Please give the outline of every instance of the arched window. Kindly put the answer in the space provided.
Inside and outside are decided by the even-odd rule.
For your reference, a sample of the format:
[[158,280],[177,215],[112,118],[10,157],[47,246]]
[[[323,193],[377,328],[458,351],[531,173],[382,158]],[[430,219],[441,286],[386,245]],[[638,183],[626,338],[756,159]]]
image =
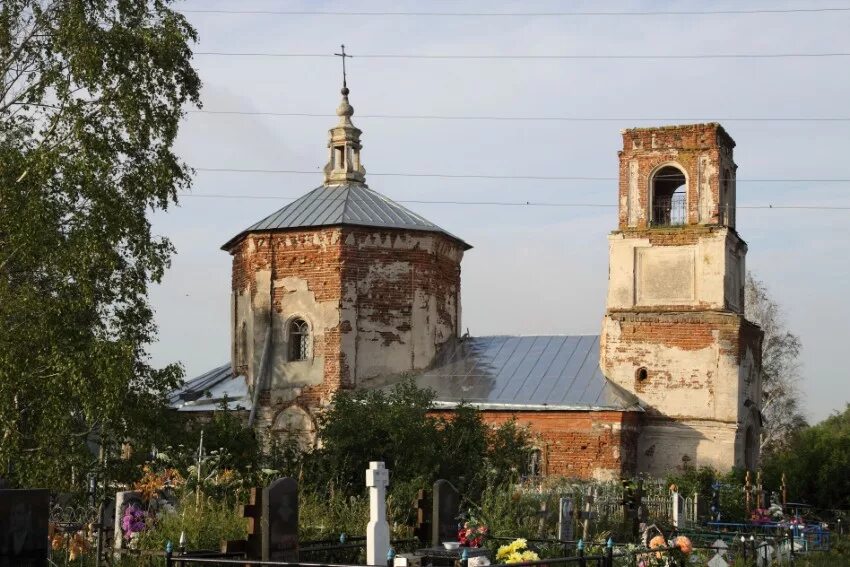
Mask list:
[[528,475],[531,477],[535,477],[542,476],[543,466],[543,454],[540,448],[533,448],[529,454],[528,467]]
[[295,318],[289,322],[289,361],[296,361],[305,360],[309,358],[309,347],[310,339],[309,326],[303,319]]
[[674,166],[665,166],[656,172],[652,179],[651,186],[651,225],[656,226],[672,226],[685,224],[687,220],[686,181],[684,173]]

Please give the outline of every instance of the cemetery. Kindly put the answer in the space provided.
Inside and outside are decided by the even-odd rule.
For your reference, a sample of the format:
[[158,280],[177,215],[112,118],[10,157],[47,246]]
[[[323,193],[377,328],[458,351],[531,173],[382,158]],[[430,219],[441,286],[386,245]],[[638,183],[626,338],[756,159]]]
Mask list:
[[[397,565],[402,566],[575,565],[648,567],[666,565],[837,565],[846,549],[840,513],[832,516],[795,502],[783,477],[778,485],[769,485],[762,472],[718,474],[710,470],[690,470],[662,479],[643,477],[604,481],[535,476],[525,463],[533,452],[527,432],[510,423],[495,431],[482,425],[474,409],[462,408],[452,422],[413,419],[405,426],[398,415],[362,433],[359,447],[335,436],[334,427],[346,432],[343,422],[326,423],[327,445],[310,456],[285,447],[272,448],[278,460],[254,461],[237,452],[244,444],[238,419],[224,423],[226,412],[202,427],[197,446],[171,447],[129,457],[137,472],[129,483],[88,477],[83,497],[51,490],[0,490],[0,565],[158,566],[225,565]],[[436,456],[436,466],[427,474],[403,467],[419,453],[430,454],[422,427],[437,445],[459,448]],[[394,436],[402,443],[382,447],[379,439]],[[337,450],[352,456],[351,462],[341,466]],[[384,460],[354,460],[371,451]],[[407,400],[409,412],[416,415],[415,404]],[[363,412],[376,411],[366,403]]]

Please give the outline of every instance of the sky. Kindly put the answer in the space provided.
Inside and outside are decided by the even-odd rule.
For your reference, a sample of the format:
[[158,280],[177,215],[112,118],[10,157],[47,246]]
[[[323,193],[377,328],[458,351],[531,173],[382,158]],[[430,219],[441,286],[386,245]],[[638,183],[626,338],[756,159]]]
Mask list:
[[[433,0],[429,2],[367,0],[339,2],[271,0],[177,2],[199,34],[194,62],[203,81],[204,111],[300,113],[314,116],[188,113],[177,143],[178,154],[197,170],[192,190],[177,206],[153,214],[154,231],[171,239],[177,250],[170,271],[150,295],[160,333],[150,352],[154,364],[183,363],[188,379],[229,360],[230,256],[219,247],[237,233],[320,184],[341,81],[340,43],[354,56],[346,62],[355,124],[363,130],[362,159],[370,186],[474,245],[462,262],[463,327],[473,334],[596,334],[600,332],[607,284],[607,234],[616,227],[616,181],[598,181],[389,176],[379,173],[616,178],[622,128],[718,120],[737,142],[739,233],[749,246],[747,265],[782,307],[787,327],[803,340],[801,388],[806,416],[815,422],[850,403],[850,376],[843,360],[850,331],[850,209],[782,209],[788,205],[850,207],[850,182],[763,182],[744,179],[850,179],[850,121],[777,121],[752,118],[850,117],[850,57],[679,59],[439,59],[371,58],[364,55],[661,55],[850,52],[850,12],[624,16],[374,16],[200,13],[189,10],[428,12],[668,11],[834,7],[835,1],[585,2]],[[367,115],[413,115],[511,117],[571,117],[585,120],[437,120],[371,117]],[[404,201],[530,202],[604,206],[516,206],[413,203]],[[293,170],[309,173],[210,172],[203,168]],[[227,56],[223,53],[328,54],[324,57]]]

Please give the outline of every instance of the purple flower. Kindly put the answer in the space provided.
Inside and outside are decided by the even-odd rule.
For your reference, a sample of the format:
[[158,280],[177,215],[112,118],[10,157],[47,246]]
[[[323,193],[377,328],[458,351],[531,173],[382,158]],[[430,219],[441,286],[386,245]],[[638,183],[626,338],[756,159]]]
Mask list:
[[125,509],[121,522],[121,526],[125,537],[129,539],[134,534],[144,531],[146,527],[146,515],[145,511],[133,504],[129,504]]

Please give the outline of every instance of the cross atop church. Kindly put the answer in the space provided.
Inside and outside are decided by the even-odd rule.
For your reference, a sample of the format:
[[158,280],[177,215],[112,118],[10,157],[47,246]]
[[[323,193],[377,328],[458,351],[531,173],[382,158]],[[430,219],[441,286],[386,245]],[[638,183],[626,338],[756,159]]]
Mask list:
[[346,58],[351,58],[351,55],[345,53],[345,47],[343,43],[341,46],[341,53],[336,53],[333,55],[341,57],[342,61],[343,79],[343,88],[347,88],[346,79],[346,66],[345,62]]

